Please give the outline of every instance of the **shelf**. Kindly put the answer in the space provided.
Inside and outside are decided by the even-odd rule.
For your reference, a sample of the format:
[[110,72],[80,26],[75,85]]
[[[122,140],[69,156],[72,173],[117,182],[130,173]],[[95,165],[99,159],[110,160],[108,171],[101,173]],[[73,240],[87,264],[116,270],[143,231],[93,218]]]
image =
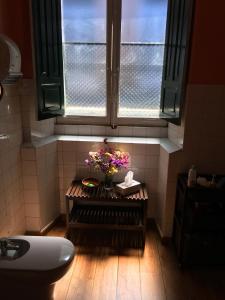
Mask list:
[[70,218],[69,219],[70,223],[84,223],[93,224],[112,225],[116,225],[120,226],[124,225],[129,226],[138,226],[143,225],[143,214],[140,207],[139,208],[127,207],[121,207],[99,206],[86,206],[78,205],[74,206],[70,214]]
[[71,228],[81,228],[86,229],[84,228],[91,229],[96,229],[113,230],[120,230],[137,231],[143,231],[143,225],[125,225],[107,224],[97,224],[73,222],[71,222],[70,225]]
[[[197,185],[191,188],[187,187],[187,175],[181,173],[178,177],[175,209],[173,235],[173,239],[180,264],[217,264],[219,263],[224,264],[225,260],[224,256],[225,242],[225,192],[223,189],[215,188],[205,188]],[[217,176],[219,181],[223,176]],[[207,178],[211,177],[207,175],[202,175]]]
[[103,185],[100,185],[96,188],[86,188],[82,185],[81,181],[78,181],[74,180],[68,189],[66,193],[66,198],[69,200],[91,201],[106,202],[115,202],[120,203],[121,201],[126,202],[131,202],[136,203],[134,202],[144,201],[148,199],[148,194],[145,186],[143,183],[139,191],[126,196],[123,196],[119,194],[113,188],[110,192],[105,190]]
[[[107,239],[111,240],[111,245],[135,245],[143,249],[145,242],[145,238],[146,216],[148,195],[144,184],[142,184],[140,191],[136,193],[126,196],[122,196],[116,193],[114,189],[111,191],[105,191],[103,185],[95,189],[86,189],[81,185],[80,181],[73,181],[66,194],[66,205],[67,231],[68,235],[72,237],[74,241],[78,241],[85,240],[85,235],[87,235],[94,230],[101,232],[107,231],[107,237],[102,238],[103,244]],[[70,201],[73,201],[73,206],[70,212]],[[112,233],[112,239],[109,238]],[[115,243],[115,241],[120,241],[119,243]],[[83,234],[79,234],[82,230]]]

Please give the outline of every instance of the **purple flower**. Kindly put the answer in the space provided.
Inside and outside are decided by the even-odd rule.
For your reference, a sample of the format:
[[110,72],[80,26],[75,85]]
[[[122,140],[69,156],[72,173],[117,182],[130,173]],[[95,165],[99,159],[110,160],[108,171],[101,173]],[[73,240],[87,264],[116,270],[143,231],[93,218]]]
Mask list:
[[118,172],[121,168],[125,168],[128,166],[129,160],[129,153],[119,151],[112,148],[102,148],[95,152],[89,152],[89,158],[85,160],[85,162],[88,166],[92,166],[96,168],[101,170],[103,173],[108,174],[113,174]]

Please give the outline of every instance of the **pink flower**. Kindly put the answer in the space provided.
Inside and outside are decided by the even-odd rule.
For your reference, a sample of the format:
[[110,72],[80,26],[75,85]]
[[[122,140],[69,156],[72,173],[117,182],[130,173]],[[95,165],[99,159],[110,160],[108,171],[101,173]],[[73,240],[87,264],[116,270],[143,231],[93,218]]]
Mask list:
[[128,166],[129,160],[129,153],[125,152],[121,152],[120,150],[116,150],[112,148],[102,148],[95,152],[89,152],[89,158],[85,160],[85,162],[88,166],[92,166],[97,169],[99,169],[105,174],[109,174],[113,175],[113,174],[118,172],[120,169],[125,168]]

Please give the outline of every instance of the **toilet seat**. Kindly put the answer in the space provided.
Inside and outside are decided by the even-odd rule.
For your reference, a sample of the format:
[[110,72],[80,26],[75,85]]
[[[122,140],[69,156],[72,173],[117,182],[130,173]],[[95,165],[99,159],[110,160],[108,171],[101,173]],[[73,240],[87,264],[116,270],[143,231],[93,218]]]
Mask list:
[[13,237],[10,237],[10,239],[22,239],[27,240],[30,244],[30,249],[21,257],[17,259],[13,260],[0,260],[0,269],[28,271],[47,271],[57,269],[66,265],[70,263],[74,256],[74,247],[72,243],[68,240],[64,238],[58,237],[29,236],[17,236]]
[[30,245],[30,247],[25,254],[15,259],[9,260],[2,258],[0,261],[0,271],[1,293],[1,299],[7,299],[11,300],[18,299],[28,300],[32,299],[37,300],[47,300],[54,299],[54,288],[55,282],[65,275],[72,263],[75,253],[73,244],[68,240],[64,238],[56,237],[30,236],[16,236],[8,238],[11,240],[15,239],[22,240],[26,240]]
[[0,260],[0,280],[6,284],[11,284],[12,281],[19,284],[30,284],[43,285],[51,285],[61,278],[69,269],[74,258],[75,252],[73,244],[68,240],[64,238],[56,237],[30,236],[14,236],[9,239],[24,239],[30,243],[30,248],[24,255],[14,260]]

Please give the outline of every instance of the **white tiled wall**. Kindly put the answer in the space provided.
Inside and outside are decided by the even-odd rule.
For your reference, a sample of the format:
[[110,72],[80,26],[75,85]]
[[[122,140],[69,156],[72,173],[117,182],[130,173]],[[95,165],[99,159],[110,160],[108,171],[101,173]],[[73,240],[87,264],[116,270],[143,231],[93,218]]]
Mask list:
[[41,227],[40,220],[40,213],[39,196],[40,192],[39,191],[37,171],[36,153],[35,149],[31,146],[28,148],[22,148],[22,164],[23,174],[24,196],[25,207],[26,225],[26,229],[29,231],[40,231]]
[[184,126],[183,122],[180,126],[175,125],[171,123],[169,123],[168,126],[168,137],[171,141],[177,145],[181,146],[183,145],[184,135]]
[[20,101],[18,87],[17,85],[4,85],[4,96],[0,103],[0,236],[7,236],[17,234],[23,234],[25,231],[25,216],[23,198],[23,192],[22,173],[20,149],[22,141],[22,127],[21,122]]
[[57,146],[55,141],[48,144],[37,147],[29,145],[24,145],[22,149],[23,180],[24,188],[25,213],[26,217],[26,229],[29,231],[39,231],[54,220],[59,214],[59,192],[58,183],[57,160]]
[[40,197],[40,207],[41,225],[41,229],[47,225],[51,222],[55,220],[55,218],[60,214],[59,207],[59,185],[58,180],[57,157],[57,145],[55,141],[51,143],[43,146],[36,149],[37,168],[38,176],[38,182]]
[[21,98],[22,118],[23,132],[23,136],[24,142],[29,142],[33,139],[41,138],[53,135],[54,129],[55,120],[54,118],[46,120],[38,121],[37,122],[36,101],[36,95],[34,83],[33,79],[22,79],[20,89]]

